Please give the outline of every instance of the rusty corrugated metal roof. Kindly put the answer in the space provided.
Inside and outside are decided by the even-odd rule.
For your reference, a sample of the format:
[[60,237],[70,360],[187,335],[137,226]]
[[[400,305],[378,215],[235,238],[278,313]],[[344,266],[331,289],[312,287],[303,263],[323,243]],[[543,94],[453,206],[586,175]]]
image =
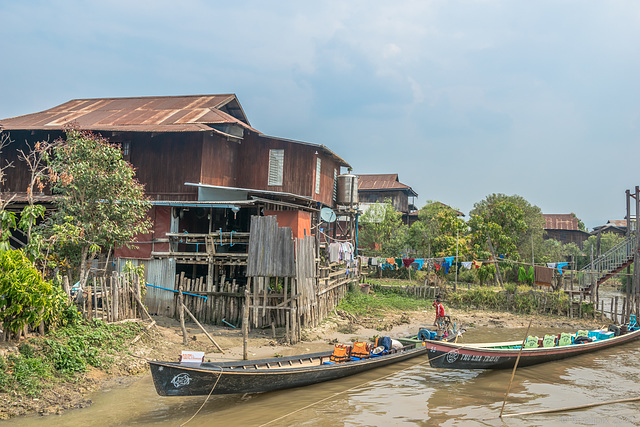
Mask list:
[[578,219],[572,214],[543,214],[545,221],[545,229],[556,230],[569,230],[580,231],[578,225]]
[[409,186],[400,182],[399,183],[398,174],[369,174],[365,175],[358,175],[358,191],[373,191],[396,190],[402,190],[408,192],[410,196],[417,196],[417,193]]
[[221,124],[236,124],[259,133],[251,127],[235,95],[231,94],[203,95],[181,96],[114,98],[76,99],[41,112],[0,120],[0,128],[7,130],[58,129],[75,122],[80,128],[90,130],[139,131],[155,131],[159,132],[212,130],[208,125]]

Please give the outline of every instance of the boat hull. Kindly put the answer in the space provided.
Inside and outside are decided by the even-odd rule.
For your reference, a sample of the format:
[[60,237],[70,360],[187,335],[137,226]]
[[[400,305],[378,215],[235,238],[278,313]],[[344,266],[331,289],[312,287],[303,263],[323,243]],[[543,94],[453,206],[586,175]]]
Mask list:
[[[336,364],[321,364],[320,359],[327,360],[331,352],[318,353],[300,356],[227,363],[223,364],[205,363],[199,366],[193,366],[172,362],[149,361],[155,387],[158,394],[164,396],[190,396],[214,394],[251,393],[270,391],[303,386],[345,377],[426,354],[426,347],[421,346],[382,356]],[[267,364],[272,365],[307,359],[318,360],[317,364],[296,367],[294,362],[293,366],[263,367]]]
[[[513,368],[521,349],[490,349],[491,344],[487,342],[486,347],[478,345],[473,346],[435,341],[427,341],[426,344],[430,365],[435,368],[456,369],[500,369]],[[558,347],[523,349],[517,366],[528,366],[567,358],[608,348],[633,341],[640,338],[640,330],[620,336],[583,344],[576,344]]]

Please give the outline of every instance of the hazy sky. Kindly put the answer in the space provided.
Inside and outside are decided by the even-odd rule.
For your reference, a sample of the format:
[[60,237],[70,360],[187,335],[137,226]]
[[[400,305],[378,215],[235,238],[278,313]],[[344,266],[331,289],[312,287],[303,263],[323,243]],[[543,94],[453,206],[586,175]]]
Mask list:
[[0,119],[35,112],[78,98],[236,93],[253,127],[270,135],[326,145],[352,165],[355,173],[398,173],[401,181],[418,191],[417,206],[437,199],[466,212],[490,193],[519,194],[548,213],[576,213],[589,228],[625,216],[625,190],[640,185],[640,2],[634,0],[602,1],[492,1],[234,1],[5,1],[0,2]]

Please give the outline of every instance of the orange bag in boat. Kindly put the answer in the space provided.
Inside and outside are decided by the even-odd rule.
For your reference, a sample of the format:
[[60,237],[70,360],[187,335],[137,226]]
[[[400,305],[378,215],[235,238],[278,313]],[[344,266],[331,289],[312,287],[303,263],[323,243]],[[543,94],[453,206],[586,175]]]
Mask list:
[[366,342],[354,342],[352,351],[351,352],[351,356],[356,358],[365,359],[370,357],[370,352],[371,350],[369,344]]
[[340,344],[336,344],[334,348],[334,352],[330,355],[330,361],[336,363],[342,363],[350,360],[350,355],[351,347],[346,345]]

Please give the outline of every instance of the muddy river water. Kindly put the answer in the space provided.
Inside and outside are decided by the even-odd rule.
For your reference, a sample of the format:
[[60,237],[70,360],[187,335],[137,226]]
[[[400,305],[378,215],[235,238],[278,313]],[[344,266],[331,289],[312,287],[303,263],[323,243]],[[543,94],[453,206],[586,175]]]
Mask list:
[[[192,420],[186,423],[201,407],[206,397],[161,397],[156,394],[150,375],[146,374],[127,386],[95,393],[92,397],[93,405],[87,408],[69,411],[59,416],[30,416],[4,422],[6,426],[191,426],[320,426],[437,425],[441,426],[474,425],[501,426],[640,425],[640,402],[611,404],[570,412],[521,416],[513,418],[489,419],[498,416],[511,375],[511,370],[497,371],[482,370],[472,371],[437,370],[430,367],[425,356],[342,379],[307,387],[252,395],[213,396]],[[518,368],[505,409],[506,414],[572,406],[640,396],[640,342],[635,342],[600,352],[536,366]],[[484,342],[522,339],[526,329],[474,328],[466,334],[464,342]],[[531,329],[531,334],[540,336],[549,331]]]

